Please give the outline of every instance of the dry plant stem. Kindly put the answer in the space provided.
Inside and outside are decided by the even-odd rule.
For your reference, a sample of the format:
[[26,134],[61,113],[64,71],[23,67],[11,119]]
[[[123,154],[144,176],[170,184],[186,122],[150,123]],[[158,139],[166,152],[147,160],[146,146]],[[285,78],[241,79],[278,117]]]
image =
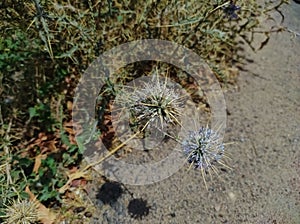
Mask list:
[[293,34],[294,37],[298,37],[296,36],[300,37],[300,32],[297,32],[292,30],[288,28],[285,29],[292,34]]
[[[10,175],[10,170],[11,168],[9,163],[6,163],[6,169],[7,181],[7,185],[9,185],[13,183],[12,180],[11,176]],[[10,131],[12,123],[12,120],[10,120],[7,131],[6,130],[5,140],[8,141],[9,139],[8,140],[8,135]],[[5,144],[4,149],[4,151],[6,155],[9,155],[9,150],[7,146]]]
[[[19,197],[19,193],[13,185],[13,183],[11,175],[10,176],[11,164],[8,162],[6,162],[6,170],[7,182],[7,186],[8,188],[11,184],[11,187],[15,192]],[[12,123],[12,119],[11,119],[8,126],[4,139],[7,141],[9,141],[9,133],[11,129]],[[11,154],[9,153],[9,149],[7,145],[4,145],[4,149],[5,155],[9,156],[7,155]]]
[[86,166],[82,171],[85,171],[96,165],[100,163],[111,156],[112,155],[125,145],[125,144],[138,135],[141,132],[137,132],[137,133],[131,136],[130,138],[123,142],[111,151],[106,155],[97,161]]
[[89,169],[94,166],[95,166],[99,164],[103,161],[111,156],[130,141],[131,140],[137,136],[142,132],[143,132],[146,127],[147,127],[150,122],[151,121],[148,121],[141,130],[136,133],[129,138],[125,141],[123,142],[111,151],[106,155],[97,161],[86,166],[82,171],[83,172]]
[[183,23],[174,24],[172,25],[173,24],[167,25],[158,25],[155,27],[172,27],[181,26],[194,24],[199,22],[210,16],[210,15],[219,9],[229,4],[230,2],[228,1],[221,5],[208,12],[207,16],[203,17],[205,18],[200,18],[194,21],[191,21]]
[[88,165],[81,170],[77,171],[77,172],[67,176],[69,176],[69,178],[65,185],[59,189],[59,193],[63,193],[67,190],[69,186],[72,182],[73,180],[78,179],[84,177],[85,179],[86,175],[85,171],[86,171],[95,166],[99,164],[111,156],[121,148],[127,143],[134,138],[140,134],[146,128],[150,121],[148,121],[140,131],[133,135],[121,144],[119,145],[111,151],[106,155],[97,161]]

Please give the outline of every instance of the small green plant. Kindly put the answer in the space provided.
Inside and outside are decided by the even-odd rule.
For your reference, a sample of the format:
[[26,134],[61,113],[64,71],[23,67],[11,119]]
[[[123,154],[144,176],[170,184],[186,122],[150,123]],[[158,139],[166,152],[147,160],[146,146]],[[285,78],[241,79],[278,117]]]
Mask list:
[[55,124],[55,120],[52,115],[51,112],[49,105],[41,103],[37,103],[34,107],[30,107],[29,110],[29,121],[30,121],[35,118],[38,123],[40,124],[40,128],[44,129],[42,130],[53,131],[53,124]]

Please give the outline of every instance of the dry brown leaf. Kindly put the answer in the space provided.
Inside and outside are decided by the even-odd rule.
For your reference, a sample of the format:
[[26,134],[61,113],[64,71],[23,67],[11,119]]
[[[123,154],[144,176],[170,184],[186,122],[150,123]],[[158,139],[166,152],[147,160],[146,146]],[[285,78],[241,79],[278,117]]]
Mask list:
[[26,186],[25,192],[29,195],[29,199],[32,201],[37,203],[38,209],[38,217],[41,223],[46,224],[53,224],[57,218],[58,216],[58,215],[51,211],[47,208],[41,203],[37,200],[36,196],[31,192],[28,186]]
[[70,143],[74,145],[78,143],[77,142],[75,136],[69,136],[69,139]]
[[72,134],[74,134],[74,132],[73,128],[65,127],[64,128],[64,129],[67,133]]
[[53,153],[58,152],[58,150],[56,146],[57,141],[55,140],[50,140],[46,142],[40,147],[43,147],[43,150],[41,151],[45,152],[49,152]]
[[48,137],[47,137],[45,133],[39,133],[38,138],[40,141],[44,141],[47,140]]
[[71,184],[71,187],[83,187],[87,184],[87,180],[85,179],[75,179],[77,180],[73,180]]
[[87,172],[83,171],[79,171],[78,169],[78,171],[74,173],[68,174],[68,180],[66,184],[59,189],[59,193],[65,193],[65,192],[70,186],[73,181],[77,179],[83,178],[87,180],[89,179]]
[[47,155],[45,154],[39,154],[39,155],[35,157],[35,163],[33,168],[33,172],[36,173],[38,173],[39,168],[41,165],[42,160],[47,158]]
[[70,101],[68,101],[67,104],[67,109],[70,111],[72,111],[73,105],[74,104]]

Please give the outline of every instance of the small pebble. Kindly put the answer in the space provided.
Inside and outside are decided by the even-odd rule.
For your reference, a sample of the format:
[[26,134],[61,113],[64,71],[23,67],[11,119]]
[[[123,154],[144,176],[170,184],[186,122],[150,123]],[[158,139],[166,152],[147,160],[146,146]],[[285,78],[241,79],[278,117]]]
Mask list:
[[215,205],[215,208],[216,212],[219,212],[221,208],[221,206],[222,205],[219,204]]
[[72,211],[75,213],[79,213],[84,211],[85,209],[85,207],[80,206],[82,207],[77,207]]
[[236,199],[236,197],[234,193],[233,192],[229,192],[228,194],[230,199],[233,201],[237,200]]
[[88,218],[92,217],[92,213],[88,211],[84,213],[84,216]]

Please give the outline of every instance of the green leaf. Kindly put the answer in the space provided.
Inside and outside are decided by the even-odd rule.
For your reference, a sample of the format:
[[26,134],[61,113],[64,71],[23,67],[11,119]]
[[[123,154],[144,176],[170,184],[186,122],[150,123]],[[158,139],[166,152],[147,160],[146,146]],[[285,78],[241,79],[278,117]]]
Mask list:
[[61,132],[60,135],[62,143],[63,143],[69,147],[72,147],[72,145],[69,140],[68,136],[63,132]]
[[117,18],[118,22],[121,22],[123,20],[123,16],[121,15],[120,14]]
[[32,119],[34,117],[39,115],[37,112],[36,108],[34,107],[30,107],[29,110],[30,119]]
[[43,171],[45,170],[40,167],[38,171],[38,173],[40,177],[44,176],[45,171]]
[[49,187],[47,186],[45,186],[40,197],[39,198],[40,201],[45,201],[49,199],[54,198],[58,195],[58,192],[57,191],[49,190]]
[[19,165],[22,167],[26,167],[26,168],[32,165],[33,163],[33,161],[27,158],[21,158],[17,161],[19,161]]
[[47,157],[43,164],[43,165],[47,165],[45,166],[50,170],[52,174],[56,174],[57,169],[56,164],[56,162],[53,157]]
[[72,153],[78,151],[78,146],[76,145],[71,145],[71,146],[68,151],[70,153]]

